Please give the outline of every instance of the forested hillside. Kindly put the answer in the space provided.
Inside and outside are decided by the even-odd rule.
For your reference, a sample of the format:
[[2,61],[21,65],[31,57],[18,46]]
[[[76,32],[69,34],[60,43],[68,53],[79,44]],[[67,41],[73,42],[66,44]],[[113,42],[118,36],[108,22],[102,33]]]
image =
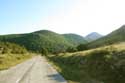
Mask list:
[[78,46],[76,45],[83,44],[87,43],[87,39],[86,41],[85,38],[79,35],[75,34],[63,34],[63,35],[66,39],[66,40],[72,44]]
[[71,35],[67,37],[67,35],[65,35],[65,36],[51,31],[45,30],[40,30],[42,31],[38,31],[26,34],[20,34],[6,35],[0,36],[0,41],[7,42],[17,43],[18,44],[25,47],[29,50],[37,52],[41,52],[43,50],[41,49],[46,49],[48,52],[53,53],[65,52],[68,47],[75,47],[75,46],[80,44],[81,43],[86,43],[86,42],[83,37],[76,35],[71,36]]

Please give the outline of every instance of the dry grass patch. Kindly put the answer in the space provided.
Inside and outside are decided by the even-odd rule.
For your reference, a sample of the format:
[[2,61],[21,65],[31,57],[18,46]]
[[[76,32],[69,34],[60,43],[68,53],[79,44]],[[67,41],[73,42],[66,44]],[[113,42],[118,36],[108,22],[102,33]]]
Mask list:
[[34,54],[28,53],[26,54],[0,54],[0,70],[2,70],[7,69],[20,63],[32,57],[33,57]]

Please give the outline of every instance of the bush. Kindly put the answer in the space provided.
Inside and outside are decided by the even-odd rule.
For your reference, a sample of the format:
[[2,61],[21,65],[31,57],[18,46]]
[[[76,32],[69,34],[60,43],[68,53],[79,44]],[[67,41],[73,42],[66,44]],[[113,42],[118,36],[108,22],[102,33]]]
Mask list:
[[77,46],[77,50],[80,51],[87,50],[88,49],[86,44],[81,44]]
[[47,56],[48,54],[48,50],[44,48],[42,48],[41,53],[42,55]]
[[27,50],[22,46],[17,45],[17,44],[6,42],[0,42],[0,53],[3,54],[11,53],[14,54],[22,54],[27,53]]
[[69,49],[68,47],[66,51],[69,52],[76,52],[78,50],[74,47],[69,47]]

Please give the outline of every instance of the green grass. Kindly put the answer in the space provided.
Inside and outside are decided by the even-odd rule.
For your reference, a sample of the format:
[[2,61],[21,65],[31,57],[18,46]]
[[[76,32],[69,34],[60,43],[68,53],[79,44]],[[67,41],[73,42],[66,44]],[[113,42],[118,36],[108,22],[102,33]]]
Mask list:
[[4,70],[16,65],[27,60],[28,59],[29,59],[34,56],[32,55],[34,54],[28,53],[24,54],[0,54],[0,70]]
[[[56,69],[63,75],[65,79],[69,81],[69,83],[125,83],[125,49],[125,44],[121,43],[123,44],[109,46],[95,49],[82,52],[62,54],[54,56],[48,56],[48,59],[54,64]],[[119,48],[122,46],[122,49]]]

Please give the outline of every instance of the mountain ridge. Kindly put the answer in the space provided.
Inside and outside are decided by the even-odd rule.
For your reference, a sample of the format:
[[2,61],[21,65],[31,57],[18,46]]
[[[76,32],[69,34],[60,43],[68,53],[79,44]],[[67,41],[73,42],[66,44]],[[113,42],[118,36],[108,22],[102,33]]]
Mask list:
[[124,25],[119,28],[113,31],[107,35],[101,38],[91,42],[88,44],[88,47],[93,48],[94,47],[95,48],[96,47],[108,45],[121,42],[125,42],[125,36],[124,38],[125,32],[125,25]]

